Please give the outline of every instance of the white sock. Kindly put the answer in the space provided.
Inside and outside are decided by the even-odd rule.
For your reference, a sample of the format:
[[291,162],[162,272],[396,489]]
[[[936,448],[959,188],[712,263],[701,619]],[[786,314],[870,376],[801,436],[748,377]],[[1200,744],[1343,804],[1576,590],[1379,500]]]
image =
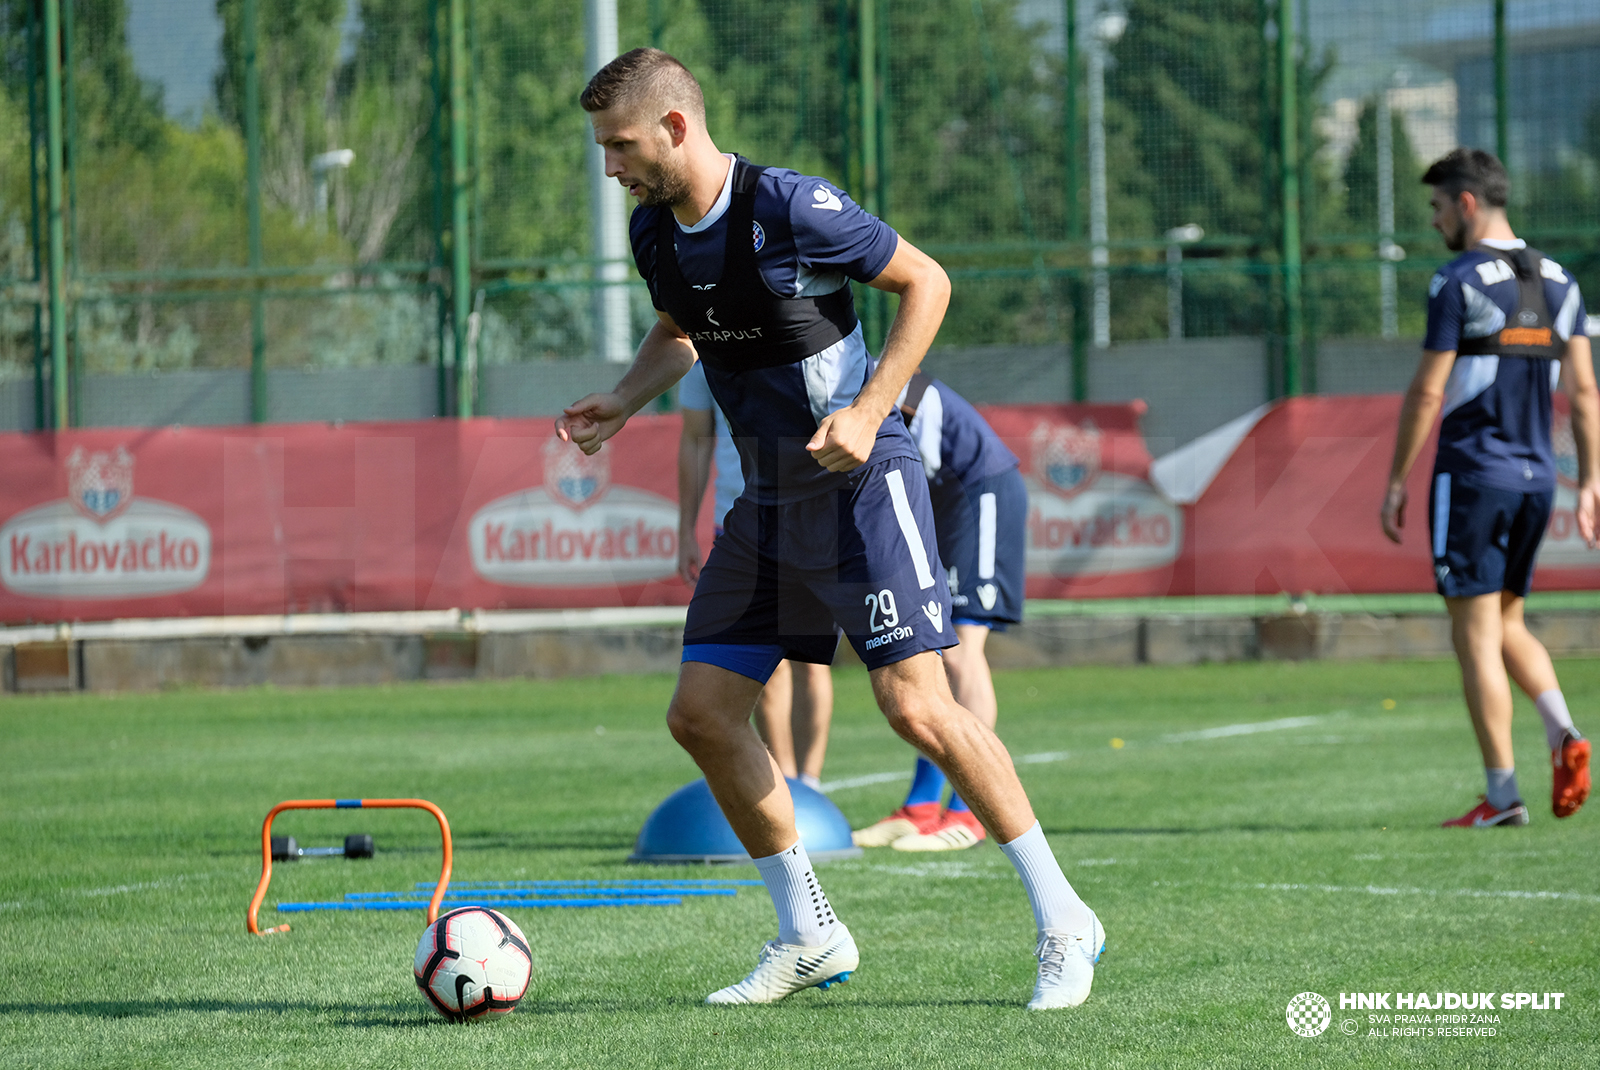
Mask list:
[[1039,930],[1051,929],[1072,932],[1082,929],[1090,923],[1091,912],[1071,886],[1047,843],[1040,824],[1036,821],[1029,830],[1009,843],[1000,844],[1000,848],[1012,862],[1026,890]]
[[779,922],[779,940],[786,944],[813,947],[821,946],[829,940],[838,924],[827,898],[820,887],[803,844],[798,842],[784,852],[754,860],[775,906]]
[[801,783],[815,790],[820,791],[822,783],[818,777],[809,774],[801,773],[798,778]]
[[1495,768],[1485,767],[1487,786],[1486,799],[1496,810],[1504,810],[1521,799],[1516,782],[1514,768]]
[[1534,701],[1543,721],[1547,737],[1548,749],[1555,751],[1561,744],[1565,735],[1569,732],[1577,734],[1563,694],[1559,689],[1551,689],[1539,695]]

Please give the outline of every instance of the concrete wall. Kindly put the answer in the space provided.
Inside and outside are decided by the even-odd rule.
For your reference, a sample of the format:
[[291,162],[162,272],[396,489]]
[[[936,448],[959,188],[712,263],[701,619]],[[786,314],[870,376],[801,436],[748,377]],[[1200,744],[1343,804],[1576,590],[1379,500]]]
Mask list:
[[[1268,363],[1263,339],[1242,337],[1125,343],[1090,353],[1090,401],[1102,402],[1146,401],[1148,408],[1143,425],[1152,453],[1158,457],[1268,400]],[[271,369],[268,374],[268,416],[271,421],[414,420],[437,416],[437,369],[427,363],[332,369]],[[216,426],[248,423],[251,414],[248,370],[200,370],[138,375],[85,376],[80,407],[84,426]],[[970,400],[993,403],[1066,402],[1071,396],[1069,349],[1059,345],[950,348],[932,350],[924,366]],[[491,417],[550,416],[585,393],[609,389],[621,374],[620,365],[578,360],[487,365],[480,372],[481,412]],[[1396,393],[1404,389],[1416,365],[1415,343],[1337,339],[1317,343],[1317,386],[1323,394]],[[32,381],[0,382],[0,430],[30,430],[33,424]]]
[[[292,687],[351,686],[427,680],[573,677],[675,671],[681,651],[681,626],[661,625],[475,634],[266,636],[151,640],[86,640],[29,644],[0,649],[0,673],[6,692],[155,690],[177,686],[236,687],[269,684]],[[1448,618],[1442,614],[1311,614],[1270,617],[1239,617],[1188,615],[1042,617],[992,636],[987,646],[991,664],[999,670],[1087,665],[1179,665],[1230,661],[1319,659],[1345,661],[1452,656]],[[1600,654],[1600,614],[1581,612],[1530,613],[1528,623],[1555,656]],[[860,667],[848,644],[841,644],[837,665]]]

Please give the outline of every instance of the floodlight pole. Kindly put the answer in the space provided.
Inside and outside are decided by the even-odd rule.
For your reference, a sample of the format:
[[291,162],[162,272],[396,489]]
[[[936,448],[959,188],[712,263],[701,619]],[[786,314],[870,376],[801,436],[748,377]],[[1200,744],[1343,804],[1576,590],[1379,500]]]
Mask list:
[[1183,278],[1182,271],[1183,245],[1202,240],[1205,231],[1199,225],[1190,223],[1167,230],[1164,236],[1167,242],[1166,257],[1168,268],[1168,301],[1169,339],[1175,341],[1184,338],[1183,313]]
[[1093,341],[1096,348],[1107,348],[1110,344],[1110,299],[1107,190],[1104,115],[1105,104],[1104,75],[1109,47],[1119,39],[1126,28],[1127,16],[1116,5],[1102,1],[1096,14],[1088,60],[1089,90],[1090,235],[1093,288]]
[[242,7],[244,67],[244,124],[246,142],[247,250],[251,292],[251,321],[250,398],[252,423],[266,422],[268,400],[265,361],[265,321],[260,272],[264,262],[262,228],[260,175],[261,169],[261,135],[258,55],[258,0],[243,0]]
[[329,208],[329,185],[331,172],[348,168],[353,163],[354,151],[347,148],[321,153],[313,157],[310,163],[310,170],[313,182],[313,210],[317,218],[316,225],[319,232],[327,232],[327,215]]
[[1393,239],[1395,223],[1394,212],[1394,168],[1392,126],[1393,121],[1389,86],[1385,85],[1380,91],[1376,112],[1377,130],[1376,142],[1377,156],[1377,202],[1379,233],[1378,255],[1380,260],[1380,306],[1381,336],[1386,339],[1398,338],[1397,285],[1396,261],[1405,255]]
[[[597,144],[590,143],[587,152],[590,186],[591,233],[596,282],[593,303],[596,351],[601,360],[625,363],[633,358],[633,349],[627,282],[629,247],[622,187],[605,173],[604,150]],[[585,0],[586,72],[591,76],[618,55],[618,21],[616,0]]]
[[44,30],[47,136],[47,219],[49,254],[47,287],[48,291],[52,388],[52,428],[62,430],[69,426],[69,405],[64,285],[65,239],[63,220],[63,172],[61,26],[61,0],[44,0]]

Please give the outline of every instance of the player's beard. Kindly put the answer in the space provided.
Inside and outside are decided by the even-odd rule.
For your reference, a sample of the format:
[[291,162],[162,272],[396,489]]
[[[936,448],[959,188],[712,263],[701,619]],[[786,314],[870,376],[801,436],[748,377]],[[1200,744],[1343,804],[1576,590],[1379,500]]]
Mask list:
[[1441,228],[1441,233],[1448,250],[1459,253],[1467,248],[1469,228],[1466,220],[1458,218],[1452,228],[1448,229]]
[[665,160],[651,166],[649,173],[638,182],[643,194],[639,199],[639,205],[672,207],[686,202],[690,198],[691,188],[686,171],[677,169]]

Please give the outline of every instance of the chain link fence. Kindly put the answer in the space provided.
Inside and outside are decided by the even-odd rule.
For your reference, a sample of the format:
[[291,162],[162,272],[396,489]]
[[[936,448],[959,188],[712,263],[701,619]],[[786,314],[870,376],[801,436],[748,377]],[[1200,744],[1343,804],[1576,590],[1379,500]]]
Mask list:
[[[1501,150],[1513,174],[1512,225],[1600,293],[1600,9],[1587,0],[855,0],[615,0],[619,49],[655,43],[683,59],[705,84],[710,129],[721,148],[830,178],[946,264],[956,289],[931,367],[978,401],[1148,398],[1152,436],[1177,443],[1274,395],[1400,389],[1413,367],[1429,276],[1448,255],[1429,228],[1423,167],[1457,143]],[[609,282],[596,257],[587,124],[575,101],[588,75],[585,20],[604,5],[544,0],[0,0],[0,428],[548,413],[572,387],[606,381],[599,295]],[[635,342],[654,317],[630,264],[622,328]],[[871,342],[882,340],[893,305],[863,289],[859,303]]]

